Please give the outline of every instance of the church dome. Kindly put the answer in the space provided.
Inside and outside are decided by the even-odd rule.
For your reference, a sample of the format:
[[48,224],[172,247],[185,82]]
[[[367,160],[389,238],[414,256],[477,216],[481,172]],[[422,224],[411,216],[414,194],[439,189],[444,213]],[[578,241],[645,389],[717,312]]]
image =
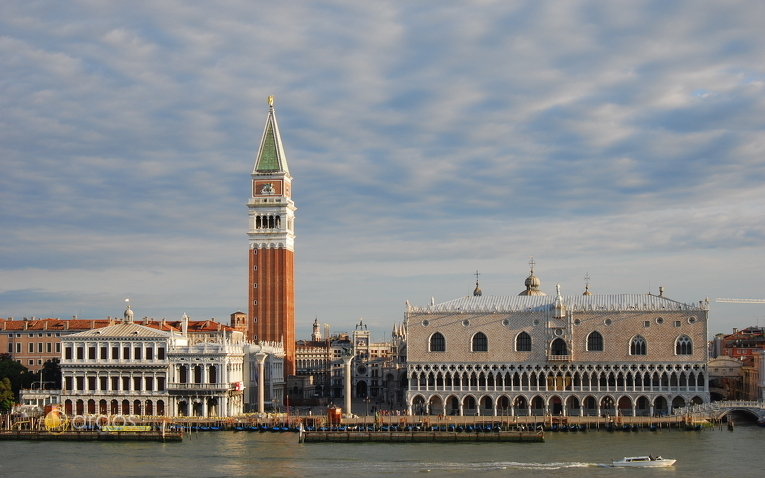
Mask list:
[[538,277],[534,276],[532,271],[531,275],[525,279],[525,286],[528,288],[532,287],[534,288],[538,288],[541,284],[541,282]]
[[476,286],[473,292],[473,295],[476,296],[482,296],[482,292],[480,288],[479,287],[478,280],[476,283]]
[[519,296],[545,296],[548,295],[539,289],[541,282],[538,277],[534,276],[533,264],[533,260],[531,260],[532,266],[529,276],[526,279],[524,283],[526,289],[519,294]]

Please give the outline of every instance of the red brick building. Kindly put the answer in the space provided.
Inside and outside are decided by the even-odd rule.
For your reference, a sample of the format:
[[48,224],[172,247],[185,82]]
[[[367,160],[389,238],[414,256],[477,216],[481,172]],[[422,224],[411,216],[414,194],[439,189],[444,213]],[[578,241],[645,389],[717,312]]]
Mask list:
[[291,178],[273,107],[273,98],[269,97],[269,112],[252,174],[252,196],[247,204],[249,209],[249,265],[247,338],[252,341],[282,343],[285,351],[285,377],[295,374],[295,320],[294,297],[294,221],[296,208],[291,197]]
[[726,356],[735,359],[741,360],[745,366],[752,366],[754,361],[754,354],[761,351],[765,350],[765,328],[761,327],[749,327],[742,329],[733,329],[733,333],[729,334],[719,334],[715,337],[713,355],[716,356]]

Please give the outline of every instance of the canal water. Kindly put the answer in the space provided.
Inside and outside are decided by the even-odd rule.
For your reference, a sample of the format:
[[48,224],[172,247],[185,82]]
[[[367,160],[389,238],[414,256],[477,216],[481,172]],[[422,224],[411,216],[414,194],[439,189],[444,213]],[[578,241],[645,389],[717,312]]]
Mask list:
[[[762,477],[765,449],[765,428],[743,424],[732,431],[719,428],[693,432],[674,430],[627,432],[592,431],[585,433],[547,432],[545,444],[486,443],[438,444],[299,444],[294,433],[202,432],[188,435],[182,443],[110,442],[1,442],[0,447],[0,477],[35,477],[48,476],[80,478],[88,476],[115,477],[314,477],[337,476],[391,477],[422,476],[525,477]],[[650,454],[678,459],[675,467],[664,469],[616,469],[602,465],[625,456]]]

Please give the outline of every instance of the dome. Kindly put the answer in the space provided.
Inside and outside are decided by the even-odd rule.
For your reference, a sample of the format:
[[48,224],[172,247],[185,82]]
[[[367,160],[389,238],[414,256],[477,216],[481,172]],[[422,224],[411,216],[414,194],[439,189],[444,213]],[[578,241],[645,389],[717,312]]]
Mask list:
[[541,281],[535,276],[533,274],[533,270],[531,274],[525,281],[525,285],[527,288],[532,287],[537,288],[541,285]]
[[476,283],[476,286],[473,293],[473,296],[482,296],[482,292],[480,288],[479,287],[478,280]]
[[519,296],[544,296],[548,295],[539,289],[541,282],[533,273],[533,268],[530,274],[526,279],[524,284],[525,284],[526,289],[519,294]]
[[129,305],[128,304],[127,308],[124,313],[124,320],[129,323],[133,322],[133,316],[134,314]]

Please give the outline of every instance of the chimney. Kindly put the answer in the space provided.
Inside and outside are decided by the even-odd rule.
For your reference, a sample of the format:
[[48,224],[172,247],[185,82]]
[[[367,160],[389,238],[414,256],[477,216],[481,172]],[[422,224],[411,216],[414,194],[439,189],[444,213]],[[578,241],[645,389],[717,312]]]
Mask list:
[[67,321],[64,321],[64,328],[65,330],[69,330],[69,327],[70,323],[67,319]]
[[738,332],[738,328],[735,328],[734,326],[733,331],[734,334]]
[[659,287],[659,297],[664,297],[664,287]]

